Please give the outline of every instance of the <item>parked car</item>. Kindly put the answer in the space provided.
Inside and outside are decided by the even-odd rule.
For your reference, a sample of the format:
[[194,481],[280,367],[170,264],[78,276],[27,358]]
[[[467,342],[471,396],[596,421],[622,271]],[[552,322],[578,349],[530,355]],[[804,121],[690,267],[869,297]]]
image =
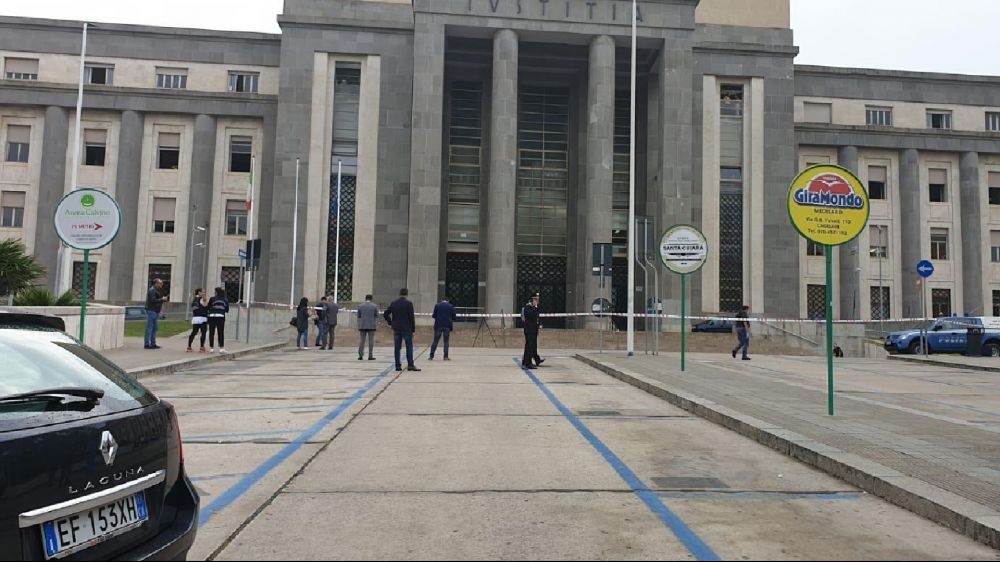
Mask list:
[[[966,353],[968,345],[968,330],[973,327],[982,331],[981,355],[1000,357],[1000,317],[943,317],[932,322],[926,329],[927,353]],[[893,332],[887,335],[883,348],[892,353],[923,354],[921,333],[919,329],[908,330]]]
[[734,324],[731,320],[712,319],[695,324],[692,328],[692,332],[707,332],[728,333],[732,333]]
[[0,528],[0,557],[5,560],[44,560],[64,557],[71,560],[185,560],[196,534],[200,500],[185,472],[179,425],[173,406],[157,397],[101,355],[64,333],[63,320],[54,317],[0,313]]

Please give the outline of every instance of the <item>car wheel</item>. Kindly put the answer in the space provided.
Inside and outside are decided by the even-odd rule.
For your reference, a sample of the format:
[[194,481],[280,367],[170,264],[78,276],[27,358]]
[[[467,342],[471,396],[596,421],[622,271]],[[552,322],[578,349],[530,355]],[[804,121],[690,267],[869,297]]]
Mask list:
[[994,342],[989,342],[984,347],[984,355],[996,358],[996,357],[1000,357],[1000,343]]
[[[922,344],[920,340],[912,342],[908,349],[909,353],[916,355],[921,355],[924,353]],[[928,353],[930,351],[928,347]]]

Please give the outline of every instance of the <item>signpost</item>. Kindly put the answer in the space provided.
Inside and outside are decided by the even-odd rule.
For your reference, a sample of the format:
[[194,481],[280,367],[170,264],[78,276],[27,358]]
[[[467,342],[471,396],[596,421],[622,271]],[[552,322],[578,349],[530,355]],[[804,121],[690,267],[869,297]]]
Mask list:
[[660,239],[659,252],[660,258],[665,267],[681,276],[681,372],[686,371],[686,323],[687,277],[701,269],[707,260],[708,252],[708,243],[703,233],[693,226],[685,225],[675,225],[667,230]]
[[[608,301],[602,297],[606,288],[605,277],[612,275],[613,253],[613,248],[612,243],[599,243],[595,242],[592,246],[592,274],[599,277],[598,289],[601,297],[594,301],[596,307],[598,301]],[[600,323],[600,349],[603,353],[604,325],[606,320],[603,316],[611,309],[602,311],[600,315],[595,307],[594,312],[601,318]]]
[[[927,283],[926,280],[932,276],[935,270],[933,263],[928,260],[922,260],[916,265],[916,270],[921,279],[918,282],[921,289],[921,312],[923,316],[928,317],[927,310],[926,287]],[[926,326],[922,326],[921,331],[921,346],[923,354],[926,357],[928,353]]]
[[787,206],[790,220],[800,235],[813,242],[825,246],[826,268],[826,280],[828,391],[828,415],[834,415],[833,352],[833,298],[832,275],[832,249],[856,239],[867,226],[870,212],[868,194],[860,180],[849,170],[840,166],[823,164],[809,167],[801,172],[792,182],[788,190]]
[[102,190],[82,187],[65,195],[56,207],[54,215],[54,227],[59,237],[68,247],[84,251],[83,273],[79,341],[84,342],[87,299],[89,291],[90,263],[89,261],[90,251],[105,247],[113,241],[119,232],[122,218],[120,209],[115,199]]

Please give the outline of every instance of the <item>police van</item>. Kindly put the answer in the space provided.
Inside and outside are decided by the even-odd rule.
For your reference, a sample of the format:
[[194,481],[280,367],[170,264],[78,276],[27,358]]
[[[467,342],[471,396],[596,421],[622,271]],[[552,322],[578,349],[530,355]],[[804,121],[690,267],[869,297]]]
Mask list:
[[[981,350],[982,355],[996,357],[1000,357],[1000,317],[943,317],[934,321],[926,330],[927,353],[967,353],[969,328],[974,328],[982,331]],[[892,332],[886,338],[884,348],[891,353],[924,354],[920,328],[903,331]]]

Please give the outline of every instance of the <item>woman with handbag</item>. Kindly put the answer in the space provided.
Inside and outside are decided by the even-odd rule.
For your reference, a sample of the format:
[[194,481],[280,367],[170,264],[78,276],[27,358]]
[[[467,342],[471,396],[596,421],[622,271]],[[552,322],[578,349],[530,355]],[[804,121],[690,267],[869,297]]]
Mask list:
[[298,333],[296,340],[296,348],[300,350],[303,349],[308,349],[309,340],[308,335],[309,320],[311,311],[307,297],[302,297],[296,310],[295,325],[297,329]]
[[187,352],[193,352],[192,345],[196,334],[200,331],[200,352],[206,352],[205,344],[208,320],[208,302],[203,289],[199,288],[194,291],[190,305],[192,312],[192,331],[189,337]]

